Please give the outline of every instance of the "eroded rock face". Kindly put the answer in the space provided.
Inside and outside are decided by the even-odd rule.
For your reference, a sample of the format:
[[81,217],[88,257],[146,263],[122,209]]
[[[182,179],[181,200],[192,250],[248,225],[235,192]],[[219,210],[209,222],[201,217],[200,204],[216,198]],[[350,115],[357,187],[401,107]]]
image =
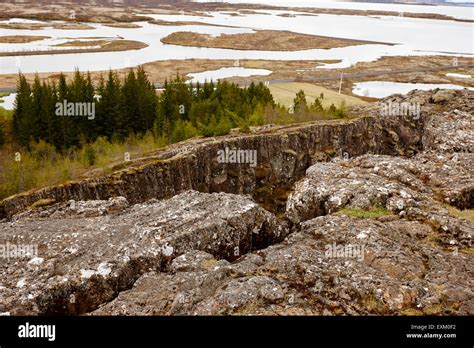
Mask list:
[[[258,314],[263,315],[474,314],[474,258],[472,248],[474,225],[472,218],[474,179],[472,170],[474,133],[473,128],[474,91],[434,91],[387,97],[382,103],[408,102],[421,105],[421,118],[380,116],[380,104],[354,110],[367,116],[352,121],[274,129],[271,133],[217,140],[197,140],[195,144],[180,144],[165,151],[157,162],[113,174],[113,184],[106,177],[45,190],[4,201],[2,206],[9,221],[0,222],[3,244],[37,246],[27,257],[2,259],[0,266],[0,312],[14,314],[169,315],[201,315]],[[223,146],[259,149],[259,165],[255,168],[217,164],[213,155]],[[286,208],[279,217],[258,205],[247,193],[258,199],[262,190],[274,191]],[[49,206],[25,209],[38,199],[45,199]],[[282,192],[298,180],[288,200]],[[231,193],[200,193],[189,189],[204,191],[226,191]],[[176,195],[168,200],[148,199]]]
[[[118,292],[131,286],[142,274],[151,270],[159,271],[168,267],[168,263],[179,255],[191,250],[202,250],[212,254],[215,258],[233,260],[241,255],[283,240],[288,233],[288,229],[273,216],[247,197],[228,194],[206,194],[190,191],[165,201],[153,201],[124,208],[126,200],[119,198],[109,201],[70,202],[54,209],[45,208],[19,216],[11,222],[2,224],[3,244],[37,246],[37,255],[21,258],[10,258],[0,264],[2,286],[0,293],[0,312],[9,312],[13,314],[24,314],[83,313],[92,310],[100,304],[111,300]],[[179,257],[172,266],[178,268]],[[121,213],[112,207],[120,207]]]

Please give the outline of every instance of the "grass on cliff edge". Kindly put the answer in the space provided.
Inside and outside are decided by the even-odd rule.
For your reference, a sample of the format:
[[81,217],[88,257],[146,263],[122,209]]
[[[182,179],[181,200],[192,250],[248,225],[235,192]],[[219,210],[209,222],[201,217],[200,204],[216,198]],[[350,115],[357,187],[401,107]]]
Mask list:
[[349,217],[362,218],[377,218],[382,216],[386,216],[393,215],[393,213],[389,210],[385,208],[381,207],[375,207],[368,210],[359,209],[351,208],[344,208],[338,211],[337,214],[351,216]]

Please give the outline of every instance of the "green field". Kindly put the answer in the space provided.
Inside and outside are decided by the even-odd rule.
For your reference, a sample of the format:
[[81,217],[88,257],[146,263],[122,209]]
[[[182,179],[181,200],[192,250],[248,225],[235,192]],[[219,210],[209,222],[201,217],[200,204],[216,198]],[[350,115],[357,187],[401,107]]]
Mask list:
[[319,86],[308,83],[302,83],[296,82],[292,83],[272,84],[269,88],[276,102],[288,107],[292,106],[296,93],[300,90],[304,90],[308,103],[312,103],[316,97],[320,97],[321,93],[325,94],[322,100],[321,99],[323,107],[327,108],[332,104],[339,107],[343,100],[347,106],[362,104],[366,102],[358,98],[338,93]]

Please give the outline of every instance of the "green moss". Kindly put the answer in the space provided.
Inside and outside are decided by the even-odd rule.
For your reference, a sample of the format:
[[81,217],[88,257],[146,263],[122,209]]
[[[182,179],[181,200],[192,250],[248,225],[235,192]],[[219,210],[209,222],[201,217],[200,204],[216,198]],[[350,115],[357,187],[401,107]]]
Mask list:
[[423,311],[415,308],[406,308],[400,312],[400,315],[405,316],[420,316],[424,314]]
[[257,180],[265,179],[271,173],[271,169],[269,166],[265,166],[263,165],[255,168],[255,176]]
[[321,148],[321,152],[322,152],[328,155],[332,156],[336,155],[337,152],[335,148],[333,147],[326,147],[322,149]]
[[377,218],[377,217],[393,215],[391,211],[385,208],[381,207],[376,207],[369,210],[356,209],[350,208],[344,208],[339,211],[338,210],[338,214],[346,215],[351,217],[362,218]]
[[37,208],[51,205],[55,203],[57,201],[54,199],[41,199],[33,203],[30,207],[31,208]]
[[263,300],[262,299],[258,299],[252,302],[248,303],[247,303],[236,310],[233,314],[234,315],[240,316],[249,315],[255,315],[265,304]]
[[474,247],[470,247],[463,249],[459,250],[459,252],[467,254],[474,254]]
[[[455,314],[459,310],[460,304],[457,302],[445,303],[440,303],[431,305],[427,307],[421,309],[410,307],[403,309],[400,313],[400,315],[409,316],[420,316],[425,315],[423,316],[429,315],[433,316],[434,315],[444,315]],[[446,301],[441,301],[444,302]]]
[[375,295],[371,294],[365,296],[361,299],[361,303],[363,307],[364,308],[368,311],[372,313],[383,314],[386,312],[386,307]]
[[206,259],[201,262],[201,266],[205,269],[208,270],[212,270],[210,269],[214,268],[217,263],[217,260],[213,259]]
[[460,219],[468,220],[469,221],[474,222],[474,209],[472,209],[460,210],[456,208],[451,206],[447,206],[448,211],[450,216]]
[[272,191],[268,186],[263,186],[259,188],[258,187],[255,191],[254,189],[254,195],[256,196],[265,195],[269,195],[273,192]]

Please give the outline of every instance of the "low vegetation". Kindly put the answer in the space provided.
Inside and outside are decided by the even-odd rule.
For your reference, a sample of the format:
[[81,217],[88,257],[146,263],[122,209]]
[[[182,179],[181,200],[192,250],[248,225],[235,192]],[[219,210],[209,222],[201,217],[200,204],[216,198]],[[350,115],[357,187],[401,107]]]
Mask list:
[[12,36],[0,36],[0,43],[6,43],[15,44],[28,43],[41,40],[47,39],[50,37],[44,36],[37,36],[19,35],[16,35]]
[[40,30],[50,26],[55,29],[70,30],[90,30],[94,29],[94,27],[84,23],[72,22],[65,22],[61,23],[57,22],[52,23],[48,23],[0,23],[0,29],[24,30]]
[[137,28],[141,28],[141,26],[137,24],[133,23],[126,23],[119,22],[115,23],[109,23],[103,24],[108,27],[123,28],[131,28],[129,29]]
[[217,48],[245,50],[254,50],[257,46],[260,50],[271,51],[295,51],[313,49],[326,49],[356,45],[360,45],[370,43],[365,41],[335,38],[322,36],[304,34],[285,31],[260,30],[252,33],[228,34],[223,34],[219,36],[190,32],[175,32],[160,40],[165,44],[169,44],[185,46]]
[[468,220],[469,221],[474,222],[474,209],[472,209],[460,210],[452,206],[447,206],[448,211],[450,216],[460,219]]
[[[76,40],[57,45],[54,47],[74,47],[76,48],[62,49],[63,50],[55,49],[36,50],[30,51],[4,52],[0,52],[0,56],[21,56],[38,55],[61,54],[65,54],[101,52],[126,51],[131,50],[139,50],[148,47],[148,45],[142,42],[131,40],[96,40],[82,41]],[[93,47],[86,47],[91,46]]]
[[374,207],[368,210],[349,208],[344,208],[338,211],[338,214],[346,215],[351,217],[360,218],[376,218],[384,216],[393,215],[391,211],[385,208],[381,207]]

